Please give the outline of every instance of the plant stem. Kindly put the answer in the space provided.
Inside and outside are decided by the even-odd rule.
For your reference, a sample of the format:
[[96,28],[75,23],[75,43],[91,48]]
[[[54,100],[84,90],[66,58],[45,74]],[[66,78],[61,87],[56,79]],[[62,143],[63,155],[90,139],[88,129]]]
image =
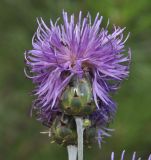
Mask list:
[[83,119],[80,117],[75,117],[76,124],[77,128],[78,144],[78,160],[83,160],[83,130],[84,132],[83,123]]
[[69,145],[68,147],[67,145],[68,156],[68,160],[77,160],[77,147],[73,145]]

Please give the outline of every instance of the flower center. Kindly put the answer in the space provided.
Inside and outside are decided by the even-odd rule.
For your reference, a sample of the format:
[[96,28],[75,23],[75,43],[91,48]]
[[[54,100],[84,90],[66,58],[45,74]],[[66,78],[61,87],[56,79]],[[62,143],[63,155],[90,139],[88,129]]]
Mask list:
[[77,59],[75,54],[71,54],[70,56],[71,66],[73,68],[75,66]]

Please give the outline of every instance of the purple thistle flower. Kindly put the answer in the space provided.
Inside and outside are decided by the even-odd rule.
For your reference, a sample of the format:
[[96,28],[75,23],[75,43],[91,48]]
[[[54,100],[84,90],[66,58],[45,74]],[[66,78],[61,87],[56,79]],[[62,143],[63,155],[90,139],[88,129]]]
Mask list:
[[27,77],[31,78],[34,84],[36,84],[36,88],[34,92],[37,97],[33,105],[33,107],[39,111],[39,120],[48,123],[52,120],[53,115],[58,113],[60,109],[58,104],[61,96],[73,76],[77,76],[81,78],[85,75],[89,75],[92,85],[93,98],[95,102],[97,108],[99,112],[103,110],[102,115],[104,112],[104,119],[111,114],[115,112],[116,105],[115,104],[110,97],[110,93],[117,90],[120,82],[128,76],[129,72],[130,52],[130,48],[128,51],[128,55],[123,54],[126,50],[124,45],[130,34],[123,40],[123,32],[126,28],[113,27],[113,32],[111,33],[108,32],[107,27],[105,28],[101,27],[101,24],[103,17],[97,14],[94,22],[91,22],[91,17],[89,13],[85,18],[82,19],[82,12],[79,13],[79,17],[76,23],[74,19],[74,15],[71,15],[69,18],[66,12],[63,12],[63,24],[59,25],[57,20],[54,24],[50,19],[50,24],[48,27],[44,22],[42,18],[37,20],[38,24],[38,28],[36,32],[33,37],[32,42],[33,49],[25,52],[25,58],[27,67],[32,76],[28,76],[26,72]]
[[[132,160],[141,160],[140,156],[139,158],[136,158],[136,152],[134,152],[132,156]],[[124,150],[121,155],[121,160],[124,160],[125,152],[125,150]],[[114,157],[114,152],[112,152],[111,156],[111,160],[116,160],[114,159],[115,155]],[[151,155],[149,155],[148,160],[151,160]]]

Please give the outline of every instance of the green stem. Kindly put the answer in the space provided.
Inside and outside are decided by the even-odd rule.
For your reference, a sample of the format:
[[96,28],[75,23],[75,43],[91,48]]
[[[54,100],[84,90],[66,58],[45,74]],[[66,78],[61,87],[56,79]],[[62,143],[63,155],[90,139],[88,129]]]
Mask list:
[[77,160],[77,147],[73,145],[69,145],[68,147],[67,145],[68,156],[68,160]]
[[76,124],[77,128],[78,142],[78,160],[83,160],[83,130],[84,132],[83,123],[83,118],[79,117],[75,117]]

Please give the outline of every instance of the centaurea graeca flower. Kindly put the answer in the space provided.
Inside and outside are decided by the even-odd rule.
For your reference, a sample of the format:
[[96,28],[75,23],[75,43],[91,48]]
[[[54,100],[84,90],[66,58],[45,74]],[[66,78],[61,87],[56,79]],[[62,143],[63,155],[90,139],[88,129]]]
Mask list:
[[[134,152],[132,156],[132,159],[130,160],[141,160],[140,156],[139,159],[137,155],[136,157],[136,152]],[[124,160],[125,158],[125,150],[124,150],[121,155],[121,160]],[[111,156],[111,160],[115,160],[114,152],[112,152]],[[147,160],[151,160],[151,154],[150,154]]]
[[[97,14],[93,23],[89,14],[82,20],[82,12],[80,12],[77,22],[75,22],[74,15],[68,16],[66,12],[63,12],[63,24],[58,25],[58,19],[55,24],[50,19],[50,25],[47,26],[41,18],[37,20],[38,24],[38,28],[32,40],[33,49],[26,52],[25,53],[26,64],[32,76],[26,75],[35,83],[36,87],[35,91],[36,99],[33,105],[33,108],[36,112],[39,120],[49,126],[60,125],[67,125],[61,120],[65,115],[67,122],[71,122],[72,116],[79,116],[89,120],[92,125],[88,126],[86,132],[94,127],[98,133],[99,141],[102,134],[108,136],[103,130],[107,130],[106,127],[112,120],[116,109],[116,105],[110,97],[110,93],[116,91],[121,81],[128,77],[129,72],[130,50],[126,51],[125,47],[125,43],[129,35],[123,40],[123,32],[126,28],[120,29],[122,28],[113,26],[113,32],[109,33],[106,26],[106,28],[101,27],[102,17]],[[127,56],[124,52],[128,52]],[[56,118],[58,122],[56,125]]]

